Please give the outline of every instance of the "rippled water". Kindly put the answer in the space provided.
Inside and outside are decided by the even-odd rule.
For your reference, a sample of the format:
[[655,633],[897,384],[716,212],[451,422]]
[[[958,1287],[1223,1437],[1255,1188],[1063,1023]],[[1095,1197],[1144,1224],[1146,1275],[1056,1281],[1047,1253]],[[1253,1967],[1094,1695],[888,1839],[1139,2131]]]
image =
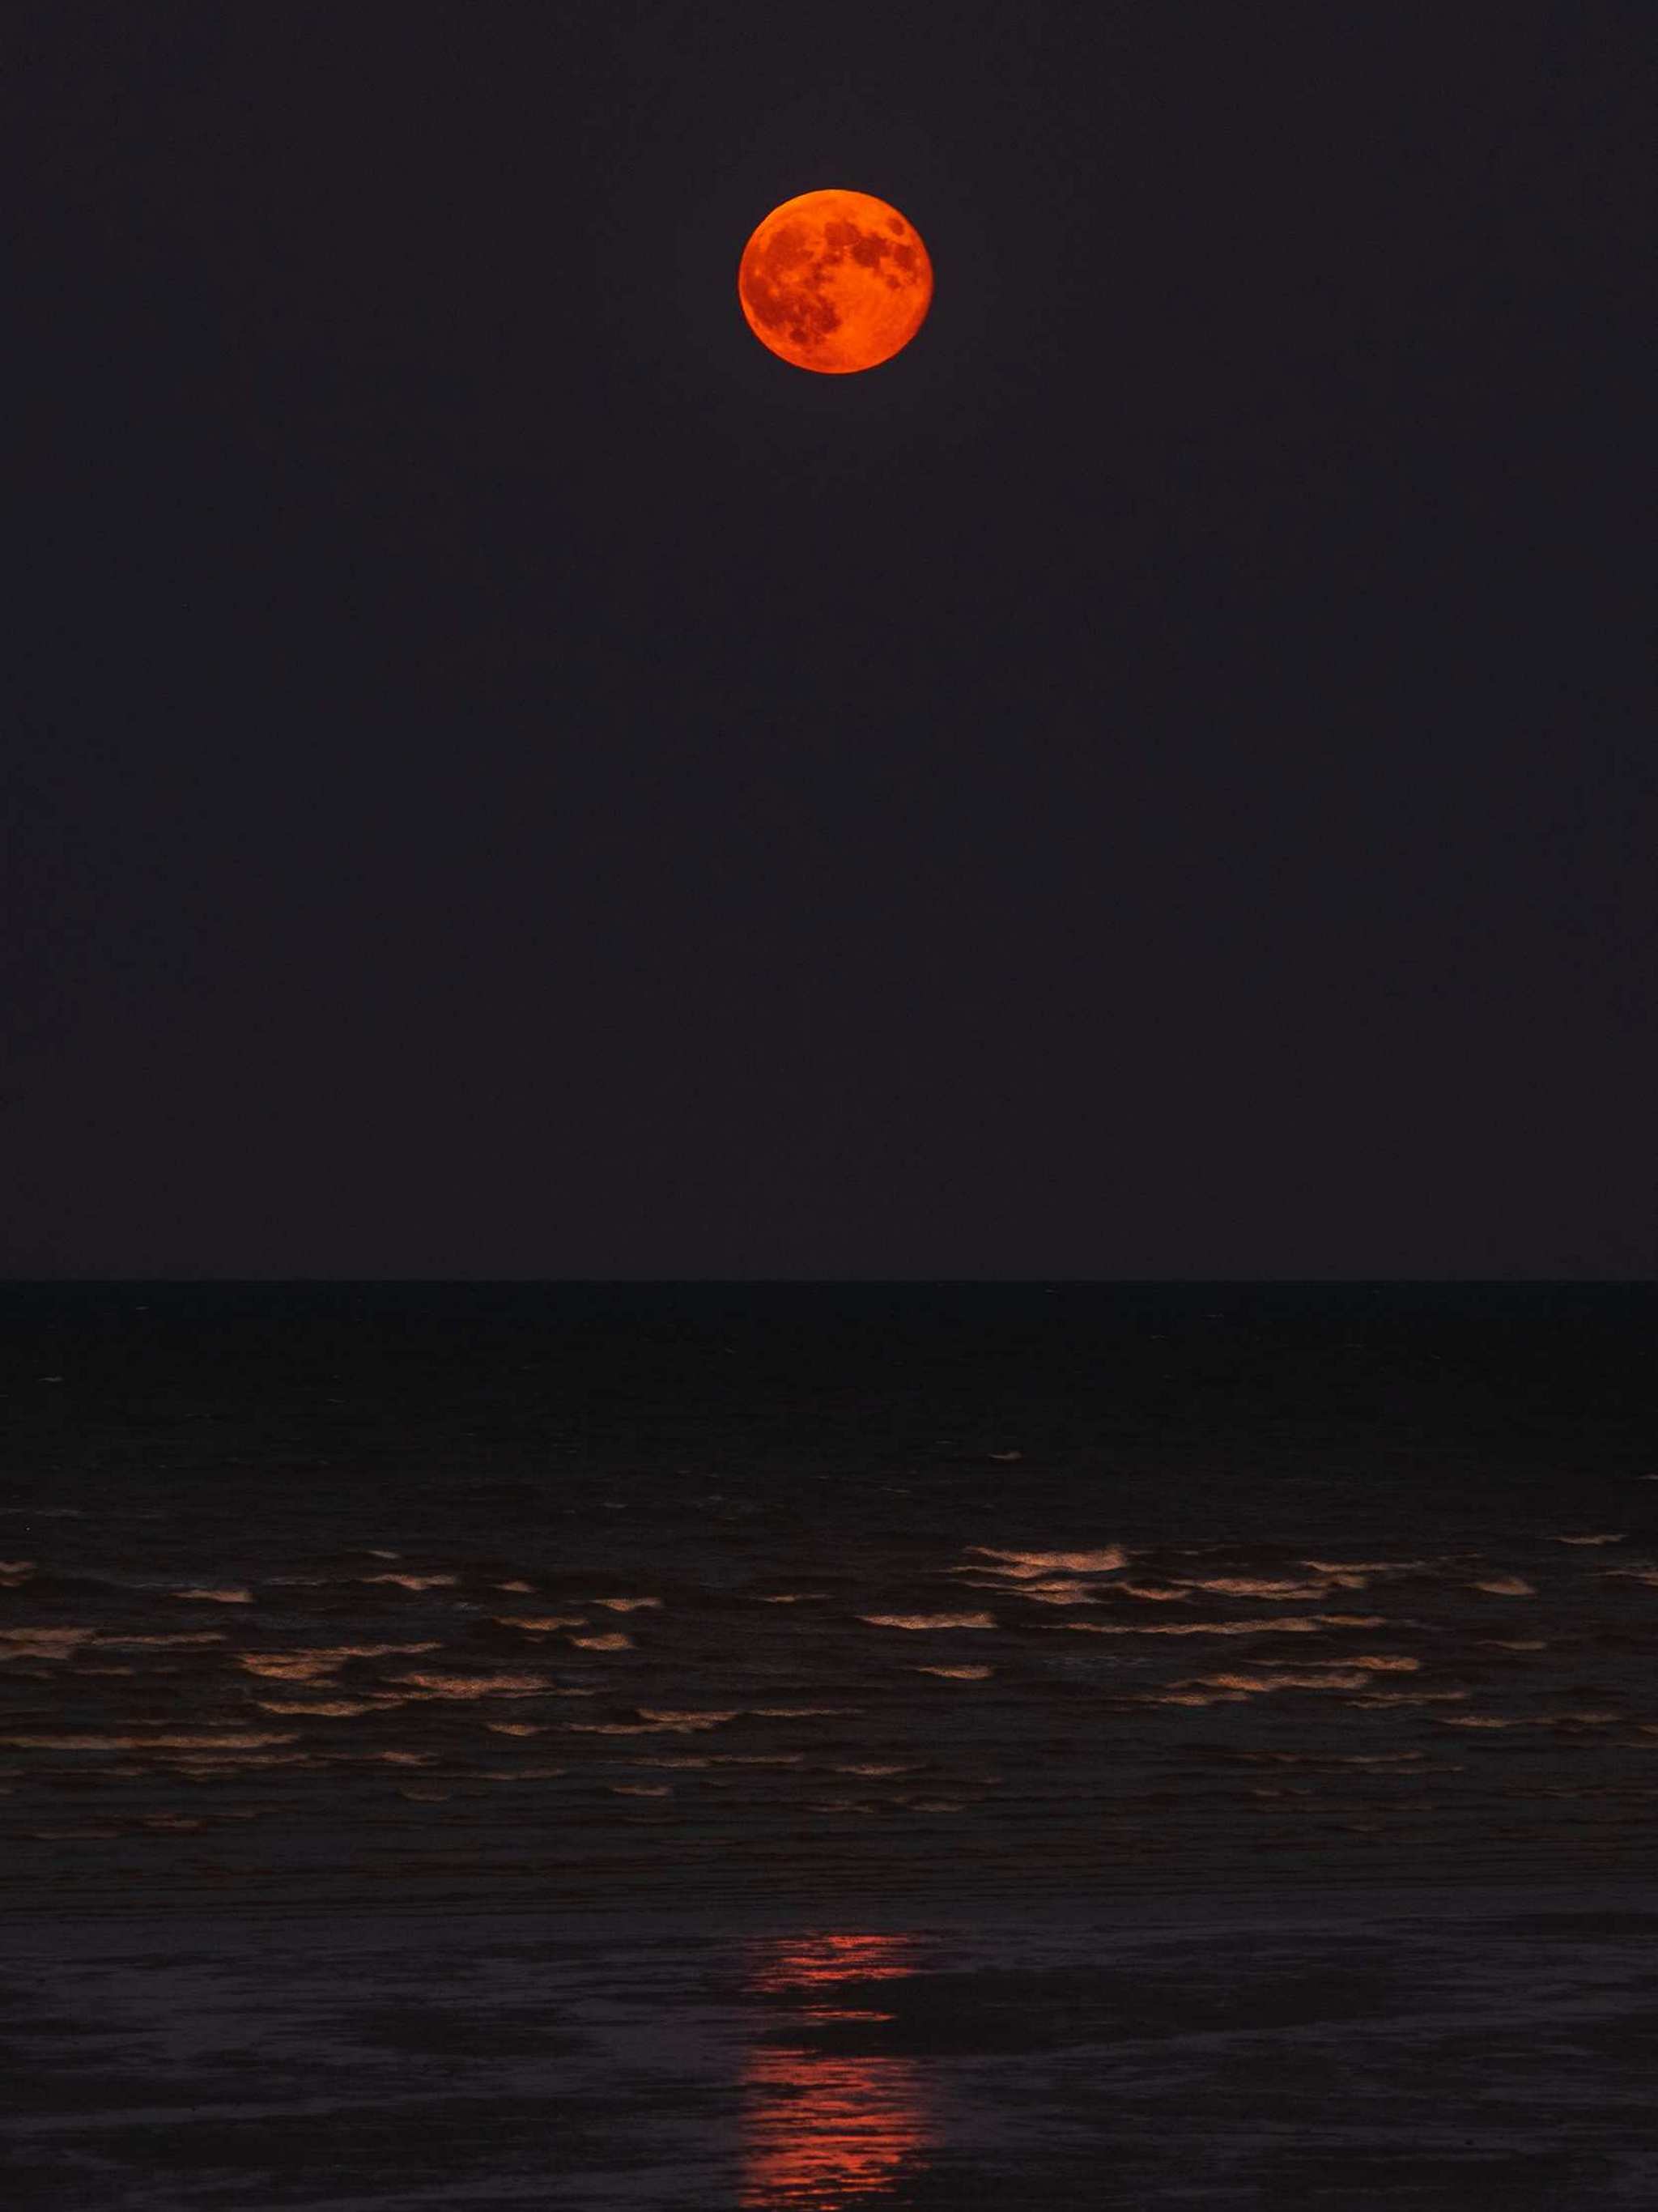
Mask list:
[[[770,1948],[721,1966],[748,2011],[834,1985],[803,2039],[749,2037],[720,2077],[752,2121],[711,2203],[826,2204],[922,2186],[957,2160],[969,2109],[946,2098],[938,2014],[876,2002],[884,1979],[938,1987],[938,1914],[976,1915],[977,1975],[1011,1971],[1008,1913],[1047,1912],[1046,1975],[1096,1909],[1442,1885],[1578,1886],[1646,1876],[1658,1783],[1658,1483],[1651,1291],[1088,1286],[365,1290],[109,1285],[4,1293],[8,1471],[0,1498],[0,1808],[9,1911],[87,1927],[212,1911],[222,1934],[282,1916],[612,1912],[771,1917]],[[1057,2076],[1019,2075],[1058,2128],[1085,2089],[1060,2061]],[[412,1990],[426,1969],[404,1922],[374,1968]],[[1038,2074],[1048,1985],[1014,2008]],[[639,1978],[647,1952],[612,1947],[586,1973]],[[279,1975],[272,2021],[302,2000]]]

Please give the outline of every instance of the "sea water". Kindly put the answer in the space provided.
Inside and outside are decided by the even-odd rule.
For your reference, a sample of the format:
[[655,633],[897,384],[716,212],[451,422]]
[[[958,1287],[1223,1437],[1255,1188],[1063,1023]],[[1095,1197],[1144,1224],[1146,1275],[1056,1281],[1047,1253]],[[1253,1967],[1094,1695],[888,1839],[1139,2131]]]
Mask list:
[[[1526,2049],[1574,2065],[1584,2203],[1650,2185],[1612,2082],[1640,1979],[1658,1765],[1658,1459],[1649,1286],[1005,1285],[19,1285],[0,1291],[8,1444],[0,1506],[0,1801],[9,2033],[25,2099],[18,2187],[79,2205],[853,2204],[1239,2203],[1331,2204],[1468,2203],[1472,2183],[1577,2202],[1521,2122]],[[1457,2141],[1453,2094],[1411,2170],[1403,2122],[1479,2046],[1483,2121]]]

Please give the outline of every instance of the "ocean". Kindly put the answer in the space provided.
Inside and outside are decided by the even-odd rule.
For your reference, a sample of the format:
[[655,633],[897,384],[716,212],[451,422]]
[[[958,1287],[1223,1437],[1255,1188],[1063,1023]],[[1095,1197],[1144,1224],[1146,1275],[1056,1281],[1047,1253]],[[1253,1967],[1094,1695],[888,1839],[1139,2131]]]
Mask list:
[[169,2212],[185,2207],[844,2207],[1637,2205],[1658,2192],[1649,2114],[1658,1747],[1658,1288],[1643,1285],[1081,1284],[66,1284],[0,1285],[1,2020],[16,2108],[6,2201]]

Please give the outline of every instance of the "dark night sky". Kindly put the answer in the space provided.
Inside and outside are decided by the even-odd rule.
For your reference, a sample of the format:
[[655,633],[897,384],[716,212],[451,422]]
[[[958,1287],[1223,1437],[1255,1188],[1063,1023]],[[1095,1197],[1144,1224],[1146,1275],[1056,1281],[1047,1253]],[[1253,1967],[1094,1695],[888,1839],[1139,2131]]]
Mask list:
[[[1638,459],[1649,404],[1642,9],[1467,0],[801,9],[742,4],[46,3],[8,11],[12,430],[21,430],[22,550],[5,738],[2,1270],[18,1276],[1643,1276],[1655,1273],[1655,787]],[[938,270],[932,315],[909,350],[868,375],[814,378],[773,360],[743,325],[733,277],[748,230],[780,198],[829,183],[884,195],[916,222]]]

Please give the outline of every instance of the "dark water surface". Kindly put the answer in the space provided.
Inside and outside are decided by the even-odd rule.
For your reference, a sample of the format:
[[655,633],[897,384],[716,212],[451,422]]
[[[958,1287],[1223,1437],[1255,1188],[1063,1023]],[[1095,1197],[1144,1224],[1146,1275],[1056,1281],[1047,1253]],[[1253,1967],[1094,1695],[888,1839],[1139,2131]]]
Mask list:
[[7,2039],[23,2119],[12,2146],[16,2200],[116,2206],[725,2205],[1645,2203],[1656,2175],[1626,2080],[1658,2014],[1650,1969],[1658,1716],[1658,1293],[1649,1285],[121,1285],[0,1287],[0,1787]]

